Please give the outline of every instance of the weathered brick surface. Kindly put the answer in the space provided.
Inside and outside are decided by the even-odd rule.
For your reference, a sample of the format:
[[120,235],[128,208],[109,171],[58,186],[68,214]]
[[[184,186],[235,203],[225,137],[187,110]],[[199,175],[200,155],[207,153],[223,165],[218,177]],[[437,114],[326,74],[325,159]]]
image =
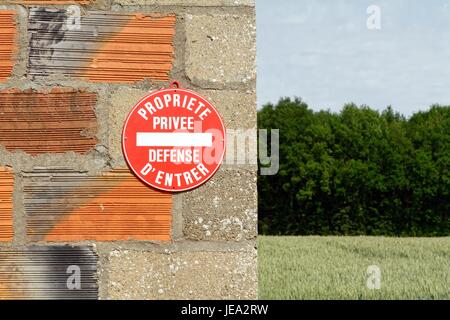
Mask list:
[[257,282],[256,269],[256,250],[233,252],[192,252],[158,253],[132,250],[120,251],[116,250],[110,253],[106,266],[109,271],[109,280],[107,284],[107,290],[108,298],[115,299],[244,299],[256,299]]
[[[98,295],[98,286],[96,281],[97,257],[89,247],[50,246],[46,247],[32,246],[24,249],[6,248],[0,248],[0,299],[96,299]],[[69,278],[74,275],[79,275],[79,288],[75,278]]]
[[13,216],[12,218],[13,201],[12,201],[14,181],[14,177],[11,170],[4,168],[0,167],[0,242],[9,242],[13,240]]
[[0,91],[0,144],[8,150],[21,150],[33,155],[44,153],[62,153],[70,151],[81,153],[85,153],[92,149],[97,143],[96,132],[98,126],[94,109],[97,99],[96,94],[67,88],[55,88],[47,92],[30,90],[9,89]]
[[222,167],[210,181],[189,193],[183,194],[183,204],[184,234],[186,238],[198,240],[237,240],[254,239],[257,234],[257,205],[256,172],[249,169],[223,169]]
[[96,82],[135,82],[148,78],[156,80],[168,80],[168,74],[172,67],[173,43],[175,20],[174,15],[156,17],[139,13],[135,14],[124,14],[95,11],[86,13],[81,17],[80,29],[71,30],[66,27],[67,21],[67,11],[62,9],[34,8],[30,10],[29,27],[30,37],[29,74],[35,76],[63,75],[70,77],[81,78]]
[[65,169],[37,169],[33,172],[25,174],[26,178],[24,185],[25,210],[27,215],[27,233],[30,241],[71,241],[94,240],[102,241],[125,240],[171,240],[171,214],[172,198],[170,194],[161,192],[147,187],[126,169],[119,169],[96,176],[78,173]]
[[114,0],[114,3],[124,5],[167,5],[176,6],[174,5],[181,6],[198,6],[202,7],[215,6],[255,6],[255,0]]
[[0,10],[0,83],[4,82],[12,75],[12,71],[14,66],[15,56],[17,52],[17,41],[16,16],[16,12],[12,10]]
[[245,84],[255,79],[256,73],[255,64],[256,46],[255,36],[256,38],[256,28],[254,16],[246,15],[187,15],[186,22],[186,74],[193,82],[199,85],[206,84],[220,88],[227,84]]

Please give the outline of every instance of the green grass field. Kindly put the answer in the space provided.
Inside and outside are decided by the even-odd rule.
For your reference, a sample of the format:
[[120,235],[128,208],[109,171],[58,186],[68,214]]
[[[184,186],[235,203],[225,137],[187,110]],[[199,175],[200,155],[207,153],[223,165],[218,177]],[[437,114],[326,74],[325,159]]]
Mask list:
[[[300,237],[286,236],[280,237],[258,236],[259,299],[450,299],[450,237],[436,238],[398,238],[376,237],[322,237],[318,236]],[[366,282],[371,276],[367,274],[367,268],[372,265],[378,266],[381,272],[380,289],[369,289]]]

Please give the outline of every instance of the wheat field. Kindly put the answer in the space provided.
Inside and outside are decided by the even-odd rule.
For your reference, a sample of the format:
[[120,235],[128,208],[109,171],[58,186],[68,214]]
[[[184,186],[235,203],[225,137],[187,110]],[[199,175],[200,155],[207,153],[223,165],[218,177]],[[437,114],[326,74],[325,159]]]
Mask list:
[[360,236],[362,237],[280,236],[258,236],[258,261],[259,299],[450,299],[450,237],[432,238],[397,238]]

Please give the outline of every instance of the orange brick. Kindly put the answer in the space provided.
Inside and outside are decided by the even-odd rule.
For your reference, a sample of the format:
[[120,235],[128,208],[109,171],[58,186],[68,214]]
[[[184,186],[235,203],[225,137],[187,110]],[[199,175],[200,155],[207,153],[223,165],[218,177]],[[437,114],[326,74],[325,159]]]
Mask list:
[[8,242],[12,241],[13,237],[13,224],[12,211],[13,205],[12,201],[14,180],[13,175],[10,170],[0,167],[0,242]]
[[27,218],[27,233],[30,241],[74,241],[93,240],[102,241],[125,240],[158,240],[167,241],[171,239],[172,203],[172,195],[152,189],[143,184],[126,169],[121,169],[95,176],[91,176],[81,173],[63,169],[35,169],[32,173],[26,174],[24,191],[25,207]]
[[67,13],[64,9],[31,8],[29,19],[30,44],[29,67],[29,74],[35,76],[63,75],[68,77],[81,78],[94,82],[130,83],[147,79],[167,81],[172,67],[174,49],[173,42],[175,31],[175,15],[166,16],[104,12],[87,12],[81,17],[80,29],[72,30],[61,27],[67,19]]
[[16,89],[11,89],[0,91],[0,145],[11,151],[22,150],[33,155],[45,153],[62,153],[70,151],[81,153],[86,153],[96,145],[97,141],[95,136],[97,124],[94,108],[97,100],[96,94],[67,88],[55,88],[48,93],[38,92],[30,89],[23,91]]
[[15,55],[17,51],[16,40],[16,15],[15,11],[9,10],[0,10],[0,83],[4,82],[11,76],[14,65]]

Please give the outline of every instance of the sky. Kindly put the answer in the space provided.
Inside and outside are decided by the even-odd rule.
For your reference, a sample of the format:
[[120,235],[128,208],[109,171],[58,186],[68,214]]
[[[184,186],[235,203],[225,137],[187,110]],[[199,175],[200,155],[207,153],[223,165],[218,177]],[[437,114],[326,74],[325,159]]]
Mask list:
[[[345,103],[364,104],[381,111],[390,104],[396,110],[407,116],[419,110],[425,110],[434,103],[450,105],[450,0],[384,0],[378,1],[356,0],[256,0],[257,22],[257,94],[259,107],[268,102],[276,103],[280,97],[299,97],[315,110],[327,109],[338,112]],[[374,11],[379,9],[379,15]]]

